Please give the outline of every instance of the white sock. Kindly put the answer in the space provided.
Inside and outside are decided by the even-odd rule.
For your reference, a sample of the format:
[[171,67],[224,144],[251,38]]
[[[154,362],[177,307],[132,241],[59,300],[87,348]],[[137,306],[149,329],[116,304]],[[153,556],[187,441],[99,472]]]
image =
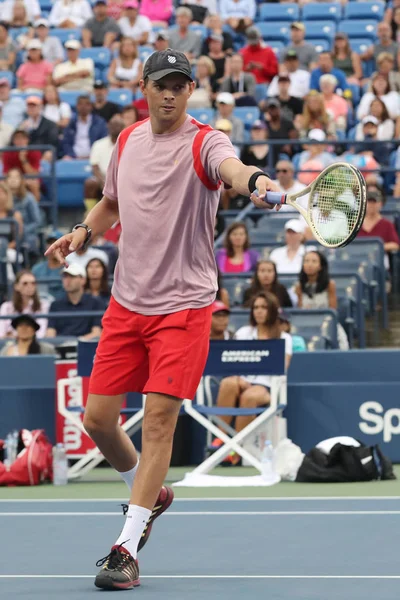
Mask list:
[[131,469],[125,472],[119,472],[120,475],[127,485],[129,490],[129,492],[131,492],[133,485],[134,479],[138,468],[139,462],[139,458],[135,466]]
[[137,548],[141,537],[147,522],[152,512],[151,510],[135,505],[130,504],[129,507],[124,527],[120,535],[115,544],[116,545],[122,544],[125,549],[131,554],[133,558],[137,559]]

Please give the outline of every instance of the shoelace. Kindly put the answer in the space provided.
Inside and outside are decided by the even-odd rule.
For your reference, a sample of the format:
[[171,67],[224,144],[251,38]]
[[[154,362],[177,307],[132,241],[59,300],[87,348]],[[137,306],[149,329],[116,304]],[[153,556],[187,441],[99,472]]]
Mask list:
[[124,541],[126,542],[121,543],[118,547],[113,549],[108,555],[101,559],[96,562],[96,567],[101,567],[108,561],[107,569],[114,570],[116,569],[121,570],[125,567],[126,560],[131,556],[124,552],[120,552],[120,548],[129,540]]

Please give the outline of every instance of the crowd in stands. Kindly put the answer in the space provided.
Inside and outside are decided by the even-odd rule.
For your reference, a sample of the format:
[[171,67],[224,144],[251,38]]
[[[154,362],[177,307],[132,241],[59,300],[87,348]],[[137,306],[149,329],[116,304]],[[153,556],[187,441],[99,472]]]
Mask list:
[[[7,234],[8,282],[13,291],[0,307],[0,315],[31,315],[31,320],[0,320],[0,337],[11,341],[2,354],[13,355],[42,352],[40,339],[58,336],[97,337],[101,331],[100,317],[59,319],[52,314],[61,311],[103,311],[110,299],[110,285],[118,252],[118,224],[88,250],[69,257],[67,269],[62,269],[52,257],[42,258],[43,249],[60,236],[41,204],[52,194],[41,174],[50,161],[88,161],[90,170],[82,191],[82,215],[99,201],[111,153],[122,129],[148,116],[147,102],[139,90],[144,61],[151,52],[171,48],[184,52],[192,63],[196,87],[189,104],[189,113],[229,135],[241,160],[269,172],[283,193],[299,193],[325,167],[341,159],[359,167],[368,181],[368,207],[360,236],[381,237],[387,254],[399,251],[400,243],[395,225],[380,214],[387,195],[400,196],[400,176],[384,171],[391,166],[400,171],[400,3],[394,0],[385,5],[382,19],[374,21],[376,32],[362,48],[339,20],[331,21],[335,28],[331,40],[309,37],[310,19],[288,20],[284,41],[263,31],[271,4],[258,4],[253,0],[196,0],[178,3],[167,0],[54,0],[53,4],[36,0],[5,0],[0,6],[0,147],[8,147],[1,154],[3,180],[0,184],[0,221],[14,219]],[[304,244],[313,237],[303,220],[294,215],[282,226],[281,247],[273,249],[267,260],[251,247],[251,232],[244,221],[225,226],[222,214],[216,221],[216,238],[224,232],[225,242],[215,253],[220,275],[218,297],[213,310],[211,339],[230,339],[234,333],[229,323],[230,300],[223,276],[248,273],[250,282],[243,296],[241,306],[250,309],[250,325],[236,331],[236,339],[282,337],[287,340],[287,363],[293,350],[305,350],[305,343],[289,337],[290,317],[280,310],[293,307],[337,309],[336,287],[324,255]],[[267,402],[268,384],[243,380],[226,382],[220,392],[219,405],[257,406]],[[231,190],[222,189],[220,209],[242,209],[250,200]],[[286,274],[296,274],[297,283],[287,289],[278,279]],[[341,349],[349,348],[344,329],[337,332]],[[32,319],[32,314],[50,313],[49,319]],[[55,150],[40,150],[36,146],[49,146]],[[300,12],[309,2],[299,1]]]

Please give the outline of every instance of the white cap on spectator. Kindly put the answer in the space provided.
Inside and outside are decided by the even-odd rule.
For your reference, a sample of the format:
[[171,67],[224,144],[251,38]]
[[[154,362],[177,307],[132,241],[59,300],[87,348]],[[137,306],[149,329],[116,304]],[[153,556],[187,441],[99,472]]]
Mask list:
[[229,105],[235,105],[235,99],[233,95],[231,93],[227,92],[222,92],[217,95],[216,100],[217,103],[221,103]]
[[286,232],[288,229],[297,233],[302,233],[304,232],[305,224],[299,219],[291,219],[286,222],[284,227]]
[[376,126],[380,125],[379,124],[379,122],[377,118],[372,115],[366,115],[362,120],[362,124],[364,125],[368,123],[374,124]]
[[86,278],[86,273],[85,269],[81,265],[74,263],[63,269],[63,274],[67,274],[73,277],[75,277],[79,276],[85,278]]
[[42,50],[42,42],[38,39],[33,39],[28,42],[27,47],[26,45],[27,50],[33,49],[37,49]]
[[80,40],[71,39],[73,40],[67,40],[64,45],[65,48],[68,49],[79,50],[81,47],[81,43],[78,41]]
[[323,141],[325,141],[326,137],[325,132],[320,129],[315,128],[315,129],[310,130],[307,136],[308,139],[310,139],[322,142]]
[[41,26],[48,27],[49,27],[49,22],[48,20],[44,18],[41,18],[34,22],[34,27],[36,28]]

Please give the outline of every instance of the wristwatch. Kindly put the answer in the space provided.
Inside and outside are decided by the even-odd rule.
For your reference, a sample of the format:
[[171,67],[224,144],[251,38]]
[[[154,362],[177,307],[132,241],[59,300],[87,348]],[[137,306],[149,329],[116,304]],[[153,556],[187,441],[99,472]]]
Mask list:
[[82,228],[86,230],[86,237],[80,250],[86,250],[90,242],[92,235],[92,229],[90,229],[87,225],[83,223],[79,223],[73,227],[72,231],[76,231],[77,229]]

